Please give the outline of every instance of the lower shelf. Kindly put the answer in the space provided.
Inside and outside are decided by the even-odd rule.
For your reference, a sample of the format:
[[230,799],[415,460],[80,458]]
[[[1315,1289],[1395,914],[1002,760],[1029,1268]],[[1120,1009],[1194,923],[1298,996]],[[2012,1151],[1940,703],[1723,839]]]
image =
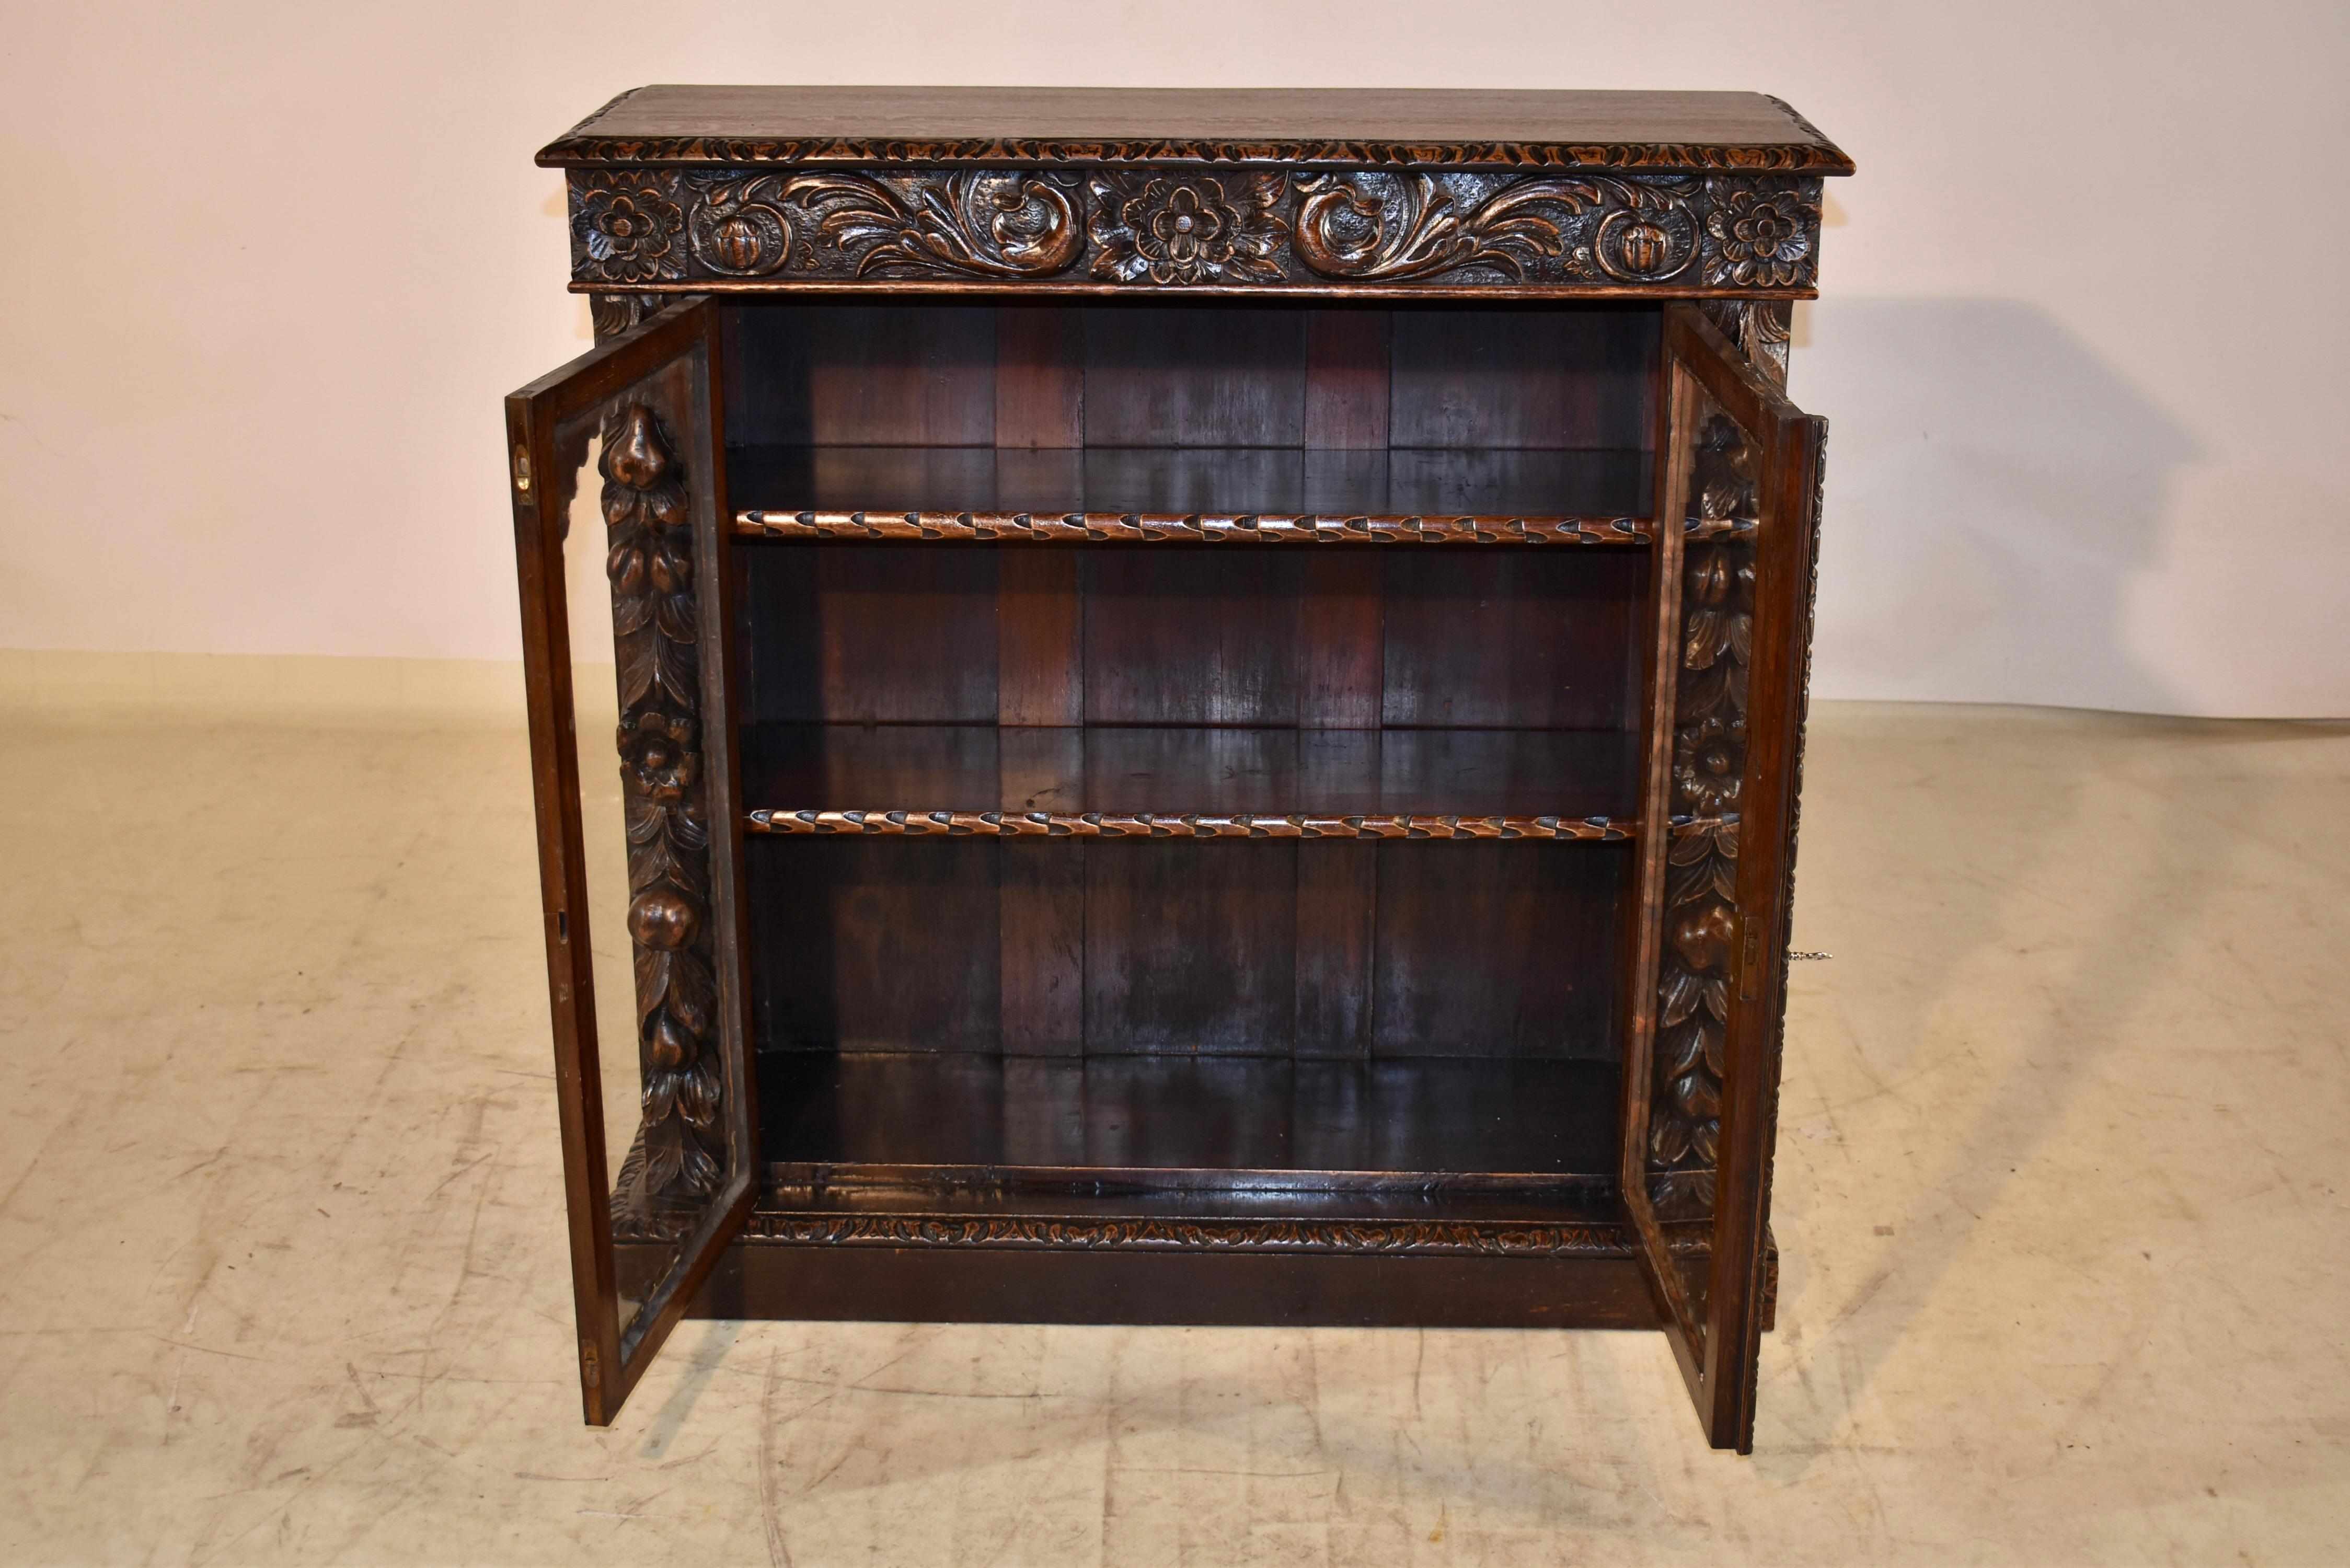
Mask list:
[[[765,1052],[758,1055],[764,1158],[785,1179],[817,1180],[820,1168],[991,1170],[1061,1173],[1067,1179],[1177,1191],[1464,1189],[1472,1176],[1485,1186],[1612,1181],[1620,1072],[1613,1061],[1409,1058],[1366,1062],[1300,1060],[1271,1056],[1099,1056],[1079,1059],[940,1053]],[[1383,1174],[1406,1178],[1401,1184],[1349,1179]]]

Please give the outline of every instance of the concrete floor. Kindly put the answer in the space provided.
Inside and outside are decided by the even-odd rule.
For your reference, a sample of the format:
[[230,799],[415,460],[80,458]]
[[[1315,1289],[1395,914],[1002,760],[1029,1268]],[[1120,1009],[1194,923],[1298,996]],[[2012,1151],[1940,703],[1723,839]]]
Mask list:
[[0,656],[6,901],[0,934],[0,1557],[8,1562],[557,1562],[843,1563],[2322,1563],[2350,1557],[2350,1096],[2344,980],[2350,729],[2011,711],[1827,705],[1814,722],[1796,942],[1836,956],[1796,971],[1777,1171],[1783,1291],[1751,1460],[1706,1451],[1663,1341],[1646,1335],[689,1324],[609,1432],[578,1425],[522,730],[499,667]]

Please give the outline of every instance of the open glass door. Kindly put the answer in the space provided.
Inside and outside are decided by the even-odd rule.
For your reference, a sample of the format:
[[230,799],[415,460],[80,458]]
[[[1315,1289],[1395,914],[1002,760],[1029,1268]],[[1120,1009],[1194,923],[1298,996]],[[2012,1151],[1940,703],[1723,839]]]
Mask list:
[[1760,1336],[1768,1307],[1768,1202],[1779,1075],[1793,859],[1805,698],[1824,421],[1802,414],[1690,304],[1668,306],[1664,341],[1667,421],[1659,496],[1656,642],[1649,678],[1639,914],[1627,1061],[1622,1192],[1669,1335],[1712,1445],[1751,1450]]
[[715,307],[698,298],[673,306],[505,400],[509,480],[515,525],[556,1058],[586,1420],[608,1423],[749,1210],[754,1193],[755,1146],[737,885],[743,846],[729,714],[727,582]]

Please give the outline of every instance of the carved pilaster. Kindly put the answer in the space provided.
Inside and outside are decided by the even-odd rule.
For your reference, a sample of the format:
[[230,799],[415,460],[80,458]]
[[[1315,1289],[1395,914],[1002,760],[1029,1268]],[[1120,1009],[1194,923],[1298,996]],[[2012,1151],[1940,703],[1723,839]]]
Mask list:
[[603,513],[608,529],[620,718],[617,737],[625,805],[639,1051],[642,1077],[639,1193],[648,1198],[703,1197],[715,1190],[723,1172],[719,1111],[723,1082],[713,1050],[717,997],[711,923],[711,837],[699,722],[699,628],[693,537],[682,470],[650,407],[631,403],[607,419],[601,460]]
[[1671,831],[1665,893],[1648,1157],[1652,1199],[1661,1219],[1692,1218],[1710,1212],[1714,1199],[1725,1042],[1739,934],[1735,904],[1742,791],[1747,759],[1748,680],[1753,607],[1758,452],[1731,421],[1709,408],[1700,424],[1690,481],[1690,540],[1684,555],[1683,616],[1675,678]]

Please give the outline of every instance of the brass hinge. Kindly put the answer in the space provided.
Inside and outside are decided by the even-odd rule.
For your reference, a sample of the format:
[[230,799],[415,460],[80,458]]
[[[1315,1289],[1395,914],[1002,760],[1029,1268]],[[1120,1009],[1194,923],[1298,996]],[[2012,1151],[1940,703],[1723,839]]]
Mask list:
[[598,1350],[593,1344],[583,1341],[581,1345],[581,1362],[583,1384],[586,1387],[593,1389],[600,1386],[600,1363]]
[[526,497],[530,494],[532,488],[531,466],[528,452],[523,444],[519,443],[515,446],[513,463],[514,483],[517,493]]
[[1754,1000],[1761,995],[1762,968],[1761,950],[1764,923],[1741,914],[1737,919],[1738,942],[1736,963],[1736,992],[1742,1000]]

